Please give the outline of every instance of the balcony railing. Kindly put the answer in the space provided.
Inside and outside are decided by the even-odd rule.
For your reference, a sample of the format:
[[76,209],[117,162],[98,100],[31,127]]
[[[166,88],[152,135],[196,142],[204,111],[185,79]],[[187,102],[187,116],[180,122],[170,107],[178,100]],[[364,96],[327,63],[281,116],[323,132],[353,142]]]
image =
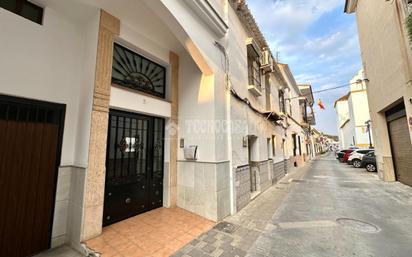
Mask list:
[[262,94],[262,88],[259,80],[251,76],[249,76],[249,81],[248,90],[255,96],[261,96]]

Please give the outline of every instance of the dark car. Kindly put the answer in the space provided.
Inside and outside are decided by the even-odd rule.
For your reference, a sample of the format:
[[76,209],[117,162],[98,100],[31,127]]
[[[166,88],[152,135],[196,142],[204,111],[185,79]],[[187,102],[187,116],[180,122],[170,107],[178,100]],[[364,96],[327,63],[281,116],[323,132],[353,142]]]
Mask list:
[[375,152],[374,151],[369,153],[364,156],[363,157],[361,163],[361,167],[365,167],[368,172],[375,172],[377,171],[376,160]]

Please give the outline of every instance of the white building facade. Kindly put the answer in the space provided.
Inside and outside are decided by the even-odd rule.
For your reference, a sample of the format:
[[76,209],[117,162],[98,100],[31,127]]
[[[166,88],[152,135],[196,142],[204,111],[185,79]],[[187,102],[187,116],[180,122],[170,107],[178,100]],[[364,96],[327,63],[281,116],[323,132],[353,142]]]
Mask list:
[[356,16],[363,66],[367,80],[367,90],[373,135],[376,148],[378,175],[385,181],[393,181],[397,180],[408,185],[412,185],[412,173],[410,168],[412,164],[412,88],[411,83],[412,79],[412,57],[411,44],[406,25],[411,12],[411,2],[406,0],[383,1],[363,0],[347,0],[344,11],[349,14],[354,12]]
[[[4,37],[0,63],[0,123],[1,145],[8,145],[1,152],[6,166],[2,166],[1,181],[10,181],[8,191],[16,194],[20,202],[32,202],[42,207],[25,212],[20,232],[30,240],[37,238],[37,243],[20,250],[6,248],[4,256],[27,256],[65,243],[80,250],[80,243],[101,234],[102,227],[159,207],[179,207],[214,221],[219,221],[243,208],[256,196],[267,189],[294,166],[301,167],[310,155],[310,140],[301,106],[308,101],[301,93],[290,72],[277,65],[247,6],[241,1],[186,1],[146,0],[137,2],[132,0],[58,1],[40,0],[26,7],[34,10],[30,17],[11,5],[0,8],[0,28]],[[20,212],[26,205],[9,205],[12,199],[5,193],[4,206]],[[20,194],[18,182],[22,177],[21,184],[30,188],[30,194]],[[13,224],[14,215],[10,215],[1,222]],[[43,230],[33,233],[31,228],[40,224]],[[39,215],[34,225],[30,212]],[[19,239],[9,237],[10,243]]]
[[367,82],[365,78],[364,71],[360,70],[353,78],[350,82],[350,92],[336,101],[334,106],[337,114],[337,121],[340,145],[340,149],[347,149],[350,147],[369,148],[373,147],[372,129],[370,125],[370,115],[366,88]]

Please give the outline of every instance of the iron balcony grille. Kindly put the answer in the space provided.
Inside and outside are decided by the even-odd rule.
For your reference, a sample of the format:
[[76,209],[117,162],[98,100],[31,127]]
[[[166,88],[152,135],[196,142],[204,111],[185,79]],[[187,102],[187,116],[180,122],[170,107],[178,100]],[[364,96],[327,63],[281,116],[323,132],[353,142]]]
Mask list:
[[166,82],[166,68],[122,46],[118,44],[114,44],[112,74],[112,83],[121,86],[135,90],[141,91],[158,97],[165,98]]

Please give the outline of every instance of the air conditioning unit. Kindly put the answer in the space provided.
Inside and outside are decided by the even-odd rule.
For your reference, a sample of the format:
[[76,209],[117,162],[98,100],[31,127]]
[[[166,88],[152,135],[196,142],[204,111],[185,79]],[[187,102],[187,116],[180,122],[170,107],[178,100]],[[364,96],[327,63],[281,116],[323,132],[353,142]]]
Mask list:
[[274,62],[269,50],[265,50],[262,52],[261,63],[261,69],[267,72],[272,72],[273,70],[273,66]]

